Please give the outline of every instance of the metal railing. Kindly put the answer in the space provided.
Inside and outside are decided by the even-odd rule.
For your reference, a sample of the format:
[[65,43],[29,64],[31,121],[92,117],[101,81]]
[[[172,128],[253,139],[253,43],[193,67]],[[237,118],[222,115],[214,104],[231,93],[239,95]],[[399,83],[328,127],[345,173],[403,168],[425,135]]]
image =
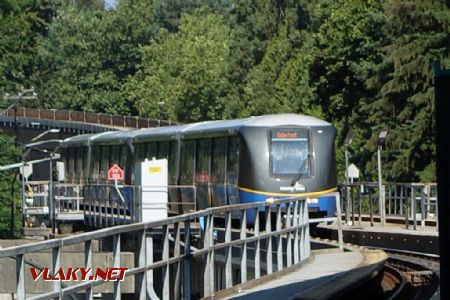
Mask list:
[[[186,299],[193,297],[213,297],[219,290],[226,290],[266,276],[273,276],[282,271],[287,271],[296,267],[310,257],[308,209],[305,199],[293,198],[270,203],[265,202],[227,206],[208,209],[159,221],[118,226],[59,239],[45,241],[21,246],[0,249],[0,259],[16,259],[15,292],[18,299],[25,299],[30,296],[34,299],[62,298],[79,293],[84,293],[87,299],[92,299],[99,286],[110,284],[100,279],[78,282],[42,282],[42,289],[47,283],[52,288],[38,296],[28,293],[29,272],[25,257],[33,253],[51,250],[51,271],[54,275],[60,268],[77,267],[93,268],[93,241],[112,241],[112,256],[110,267],[120,267],[125,242],[136,241],[130,248],[134,250],[135,264],[125,274],[126,278],[134,277],[134,289],[139,298]],[[79,244],[84,245],[84,263],[80,266],[70,265],[66,256],[71,254],[62,251],[64,246]],[[113,281],[113,289],[114,299],[120,299],[123,281]],[[235,220],[241,224],[237,229],[233,229],[232,224]],[[233,219],[234,214],[240,216],[238,220]]]
[[1,112],[4,116],[43,119],[58,121],[63,121],[87,123],[94,124],[117,127],[121,127],[137,129],[143,128],[167,126],[175,124],[175,123],[169,120],[158,120],[142,118],[137,116],[125,116],[97,113],[84,112],[67,110],[45,109],[40,109],[20,107],[15,109],[11,108]]
[[[420,223],[421,230],[425,228],[427,222],[435,224],[438,231],[438,221],[437,214],[438,210],[437,191],[437,187],[436,183],[386,183],[384,186],[385,194],[385,208],[384,215],[388,218],[395,219],[403,221],[407,229],[411,224],[415,231]],[[368,216],[370,224],[373,227],[376,219],[380,220],[379,202],[379,189],[377,183],[369,182],[340,184],[340,192],[342,200],[343,212],[350,212],[346,217],[346,221],[350,224],[361,226],[363,217]]]

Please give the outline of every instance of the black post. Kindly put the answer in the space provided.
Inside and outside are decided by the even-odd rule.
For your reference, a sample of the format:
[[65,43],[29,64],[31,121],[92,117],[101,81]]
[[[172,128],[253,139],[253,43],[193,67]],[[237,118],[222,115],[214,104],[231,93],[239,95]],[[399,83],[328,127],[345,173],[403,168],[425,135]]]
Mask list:
[[[14,233],[15,213],[15,206],[14,193],[11,193],[10,208],[10,238],[13,239],[14,237]],[[13,107],[14,111],[14,126],[15,142],[15,146],[17,146],[18,138],[18,132],[17,113],[17,107],[14,103]],[[14,188],[13,186],[12,189]]]
[[450,254],[450,200],[450,188],[449,184],[450,180],[450,111],[450,71],[445,70],[441,70],[439,64],[434,65],[435,100],[436,122],[436,157],[437,179],[438,201],[439,235],[440,263],[440,299],[450,299],[449,285],[450,279],[450,266],[449,262]]

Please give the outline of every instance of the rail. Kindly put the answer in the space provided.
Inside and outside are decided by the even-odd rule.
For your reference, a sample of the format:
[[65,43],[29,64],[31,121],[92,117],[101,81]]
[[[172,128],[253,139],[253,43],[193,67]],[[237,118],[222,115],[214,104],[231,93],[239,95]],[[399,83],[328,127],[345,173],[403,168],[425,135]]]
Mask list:
[[[292,198],[270,203],[265,202],[233,205],[208,209],[159,221],[118,226],[58,239],[1,249],[0,259],[14,258],[16,263],[15,286],[17,299],[41,299],[62,298],[79,293],[85,293],[87,299],[92,299],[97,286],[109,284],[101,278],[82,282],[64,282],[65,286],[61,280],[41,283],[50,285],[49,291],[39,295],[30,295],[25,277],[29,278],[25,257],[35,252],[51,251],[51,271],[53,275],[61,268],[69,267],[62,247],[77,244],[84,245],[84,264],[76,267],[93,268],[93,241],[112,240],[112,259],[109,263],[111,267],[121,267],[121,254],[125,242],[135,239],[136,243],[132,248],[135,252],[134,266],[126,271],[125,278],[133,277],[135,292],[142,299],[159,297],[163,299],[189,299],[193,295],[206,298],[214,296],[216,292],[243,285],[252,280],[260,280],[266,276],[274,276],[278,273],[295,267],[310,257],[308,208],[304,198]],[[114,299],[121,299],[121,288],[124,281],[113,281]],[[254,226],[250,232],[247,218],[250,213],[257,217]],[[232,221],[237,215],[241,226],[237,229],[232,229]],[[264,227],[260,227],[260,212],[265,216]],[[199,227],[200,233],[196,232],[194,224],[204,224]],[[200,269],[194,267],[199,261],[203,264]],[[274,213],[274,223],[270,217]]]
[[2,112],[2,116],[44,119],[59,121],[64,121],[95,124],[107,126],[137,129],[143,128],[167,126],[175,124],[169,120],[158,120],[142,118],[137,116],[124,116],[108,114],[84,112],[68,110],[42,109],[19,107],[17,109],[9,108]]
[[[436,183],[387,183],[384,185],[385,197],[385,208],[384,215],[393,219],[402,220],[407,228],[412,225],[414,230],[420,229],[424,229],[427,223],[431,223],[436,224],[436,231],[438,231],[438,212],[437,189]],[[341,202],[344,207],[343,211],[350,213],[346,217],[346,223],[360,226],[364,215],[369,215],[370,226],[374,226],[375,219],[381,220],[378,202],[379,198],[378,184],[373,182],[360,182],[356,183],[341,184],[340,187],[341,198],[344,200]]]

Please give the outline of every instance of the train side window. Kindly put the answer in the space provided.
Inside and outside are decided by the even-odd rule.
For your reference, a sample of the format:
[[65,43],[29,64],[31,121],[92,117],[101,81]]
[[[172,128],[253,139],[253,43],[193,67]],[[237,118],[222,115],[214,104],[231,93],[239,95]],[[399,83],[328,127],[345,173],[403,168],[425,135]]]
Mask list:
[[73,177],[74,165],[74,157],[73,159],[74,147],[73,149],[72,147],[67,149],[67,176],[68,174],[67,180],[70,182],[72,182]]
[[68,148],[62,148],[61,151],[61,155],[62,161],[65,165],[65,177],[68,182],[68,171],[69,173],[68,166]]
[[88,160],[88,148],[84,146],[82,147],[83,151],[83,169],[81,174],[80,175],[81,180],[80,180],[82,183],[87,180],[86,174],[89,172],[89,168],[87,160]]
[[140,143],[135,146],[135,163],[141,162],[144,161],[145,157],[145,145],[144,143]]
[[[161,159],[165,158],[168,159],[169,155],[169,142],[165,141],[159,141],[158,144],[157,159]],[[151,159],[150,157],[149,159]]]
[[226,167],[226,156],[227,142],[227,138],[215,138],[213,141],[212,153],[211,172],[211,183],[219,183],[224,184],[226,181],[225,177]]
[[126,145],[121,145],[119,146],[120,148],[119,161],[119,165],[124,171],[126,174],[127,165],[126,163],[127,159],[127,155],[128,151],[127,150]]
[[143,158],[143,159],[148,158],[146,159],[150,160],[154,157],[158,158],[157,155],[157,142],[150,142],[146,144],[146,150],[145,155]]
[[110,162],[109,165],[111,166],[115,164],[118,164],[121,168],[120,163],[120,146],[118,145],[113,145],[115,146],[111,146],[110,152],[111,154],[110,158]]
[[82,147],[77,147],[76,154],[76,168],[75,177],[76,183],[79,183],[82,177],[83,167],[83,152],[84,148]]
[[239,198],[237,186],[238,182],[238,176],[239,168],[238,164],[239,160],[239,141],[237,137],[230,137],[228,143],[227,167],[227,174],[226,178],[227,192],[228,204],[237,204]]
[[228,145],[227,168],[227,182],[228,184],[237,185],[238,173],[238,166],[239,146],[239,142],[237,137],[230,137]]
[[196,182],[200,184],[204,184],[210,181],[210,169],[211,147],[211,139],[199,139],[197,145],[197,158],[196,165],[197,163],[196,170]]
[[100,160],[101,158],[100,165],[100,178],[102,179],[106,179],[108,170],[111,166],[109,164],[110,149],[109,145],[104,145],[106,146],[101,146],[101,153]]
[[169,184],[171,185],[175,185],[177,184],[176,167],[177,161],[176,163],[177,151],[177,142],[173,141],[171,141],[169,147],[170,148],[168,161],[169,177]]
[[195,154],[196,142],[194,139],[189,141],[183,141],[181,150],[180,169],[180,184],[189,184],[189,185],[193,184],[194,174]]
[[96,147],[92,147],[92,154],[91,169],[90,180],[94,181],[92,182],[97,182],[99,178],[100,157],[100,147],[98,146],[94,146]]

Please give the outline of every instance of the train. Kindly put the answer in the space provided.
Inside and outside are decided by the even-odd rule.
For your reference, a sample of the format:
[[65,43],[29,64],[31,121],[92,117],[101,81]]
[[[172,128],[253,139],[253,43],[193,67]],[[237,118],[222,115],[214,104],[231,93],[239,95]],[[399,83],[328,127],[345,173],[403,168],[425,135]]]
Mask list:
[[333,216],[335,212],[335,198],[327,195],[337,189],[337,177],[334,144],[336,130],[334,126],[323,120],[310,116],[294,114],[277,114],[251,117],[240,119],[211,121],[129,131],[116,131],[75,136],[64,140],[61,146],[61,158],[65,166],[65,179],[67,183],[85,185],[108,184],[107,171],[112,165],[117,164],[124,170],[125,176],[123,184],[133,186],[135,164],[151,158],[168,160],[168,188],[169,213],[180,214],[212,207],[242,203],[248,203],[301,196],[308,197],[310,214]]

